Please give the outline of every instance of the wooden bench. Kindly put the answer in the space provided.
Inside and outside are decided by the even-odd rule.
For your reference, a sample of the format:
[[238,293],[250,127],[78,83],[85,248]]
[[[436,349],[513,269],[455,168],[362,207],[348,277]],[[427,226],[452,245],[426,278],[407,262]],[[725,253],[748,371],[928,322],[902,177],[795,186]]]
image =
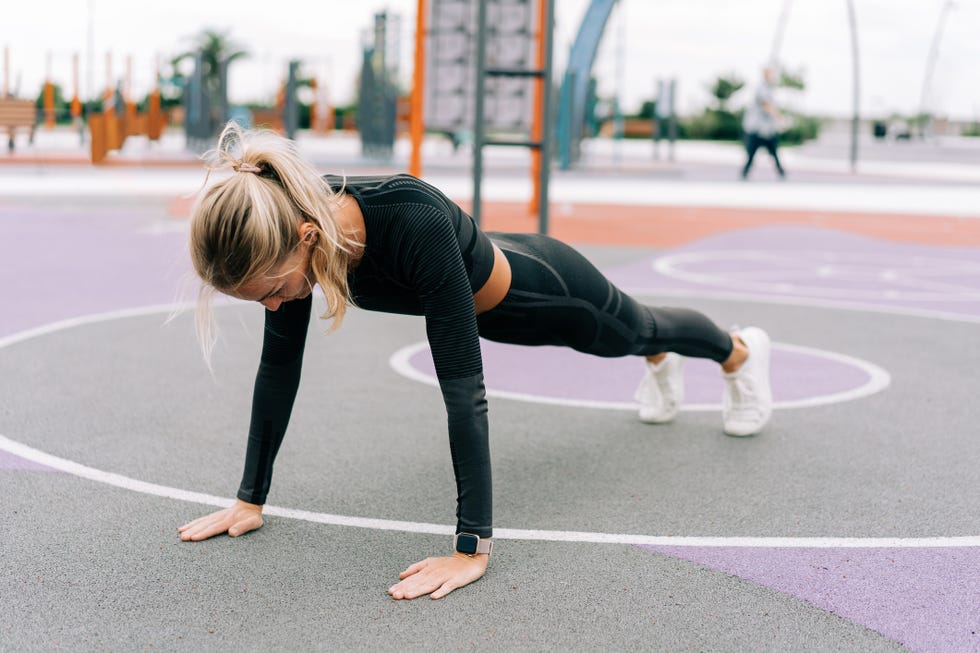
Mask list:
[[13,152],[15,145],[14,140],[15,130],[20,129],[29,130],[29,139],[33,142],[37,118],[37,111],[34,101],[14,98],[0,98],[0,130],[4,130],[9,134],[8,149]]

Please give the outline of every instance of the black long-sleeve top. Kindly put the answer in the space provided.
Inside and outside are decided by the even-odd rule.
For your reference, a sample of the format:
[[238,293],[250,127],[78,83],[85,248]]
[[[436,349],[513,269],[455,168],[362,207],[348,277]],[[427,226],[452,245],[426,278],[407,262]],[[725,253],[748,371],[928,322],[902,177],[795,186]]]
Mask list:
[[[336,190],[342,189],[356,200],[364,216],[366,241],[361,261],[348,275],[353,302],[364,309],[425,316],[428,340],[447,411],[450,447],[457,487],[457,532],[469,532],[485,537],[492,536],[491,480],[487,412],[481,355],[473,297],[488,279],[493,265],[493,245],[467,214],[432,186],[406,174],[389,177],[340,177],[327,175],[325,179]],[[286,430],[299,382],[312,301],[311,297],[282,304],[278,311],[266,310],[263,348],[255,384],[244,474],[237,496],[243,501],[263,505],[269,490],[274,460]]]

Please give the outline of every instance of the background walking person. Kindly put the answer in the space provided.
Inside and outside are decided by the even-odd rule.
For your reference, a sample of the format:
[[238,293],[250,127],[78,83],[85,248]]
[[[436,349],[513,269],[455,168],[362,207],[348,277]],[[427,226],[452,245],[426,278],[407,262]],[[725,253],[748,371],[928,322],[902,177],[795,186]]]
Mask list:
[[785,178],[785,172],[777,155],[778,141],[778,123],[782,116],[774,103],[772,86],[775,81],[775,69],[768,65],[763,71],[763,78],[757,88],[753,99],[746,110],[743,122],[743,127],[747,158],[741,174],[743,179],[747,178],[757,150],[764,146],[772,158],[780,177]]

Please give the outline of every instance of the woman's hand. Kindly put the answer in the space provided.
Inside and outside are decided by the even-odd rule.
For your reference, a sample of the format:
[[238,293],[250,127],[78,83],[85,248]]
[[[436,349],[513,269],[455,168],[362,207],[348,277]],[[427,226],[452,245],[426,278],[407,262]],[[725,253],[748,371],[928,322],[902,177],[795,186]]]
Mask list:
[[231,537],[235,537],[259,528],[263,525],[262,506],[245,502],[237,499],[235,504],[228,508],[213,513],[195,520],[178,528],[181,540],[186,541],[200,541],[225,532]]
[[410,566],[399,575],[400,581],[388,589],[388,593],[395,599],[411,599],[428,594],[433,599],[440,599],[454,590],[474,582],[484,575],[489,561],[489,555],[481,554],[470,556],[455,552],[453,555],[444,557],[431,557]]

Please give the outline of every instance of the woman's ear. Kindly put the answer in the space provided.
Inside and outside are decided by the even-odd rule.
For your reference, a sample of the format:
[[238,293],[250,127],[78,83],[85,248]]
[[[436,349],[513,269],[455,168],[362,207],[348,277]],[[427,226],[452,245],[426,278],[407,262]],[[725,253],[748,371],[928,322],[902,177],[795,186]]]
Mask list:
[[308,246],[314,245],[318,238],[318,231],[314,224],[310,222],[302,222],[298,227],[300,242]]

